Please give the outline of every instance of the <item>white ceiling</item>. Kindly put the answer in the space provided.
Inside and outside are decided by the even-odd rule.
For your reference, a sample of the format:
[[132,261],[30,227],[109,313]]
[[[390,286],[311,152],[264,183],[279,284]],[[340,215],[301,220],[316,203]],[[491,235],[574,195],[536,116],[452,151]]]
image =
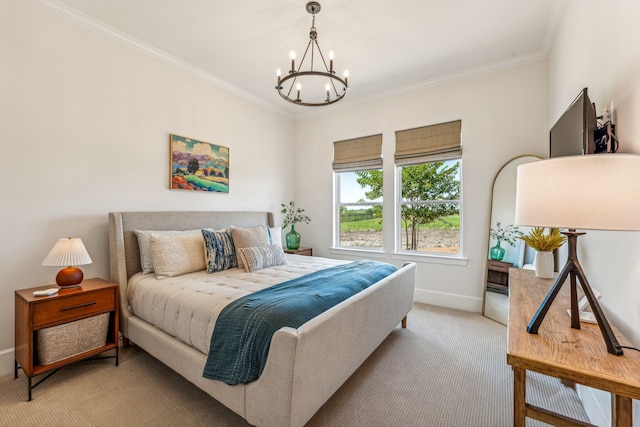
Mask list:
[[[547,57],[565,0],[319,0],[322,10],[315,16],[318,41],[325,57],[331,49],[335,52],[335,69],[340,74],[348,68],[350,92],[342,103],[352,103],[390,94],[448,79],[496,69]],[[306,0],[34,0],[42,5],[86,24],[254,100],[290,115],[298,115],[311,109],[285,102],[275,90],[277,67],[286,70],[290,67],[289,51],[295,50],[300,56],[307,45],[312,16],[305,10]]]

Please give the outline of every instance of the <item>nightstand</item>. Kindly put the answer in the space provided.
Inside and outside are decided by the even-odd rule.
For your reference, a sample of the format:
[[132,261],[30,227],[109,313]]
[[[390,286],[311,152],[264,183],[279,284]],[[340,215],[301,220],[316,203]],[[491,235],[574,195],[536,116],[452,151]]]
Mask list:
[[288,254],[302,255],[305,256],[312,256],[312,248],[301,247],[297,249],[290,249],[284,248],[284,252]]
[[487,288],[499,293],[508,294],[509,276],[509,270],[514,264],[495,260],[488,260]]
[[[28,400],[32,400],[32,390],[60,368],[71,363],[93,356],[108,350],[115,349],[115,365],[118,366],[119,357],[118,348],[118,285],[98,278],[84,280],[78,287],[66,289],[62,288],[52,296],[34,296],[32,291],[50,289],[56,285],[49,285],[15,291],[15,378],[18,378],[18,369],[21,368],[28,377]],[[50,371],[49,374],[32,385],[33,377]]]

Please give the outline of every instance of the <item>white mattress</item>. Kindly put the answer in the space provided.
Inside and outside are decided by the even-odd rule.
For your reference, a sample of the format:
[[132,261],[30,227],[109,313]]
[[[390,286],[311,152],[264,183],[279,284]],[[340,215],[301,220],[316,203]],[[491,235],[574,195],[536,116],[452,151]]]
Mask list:
[[223,308],[232,301],[255,291],[319,270],[348,262],[324,258],[293,255],[287,255],[288,264],[267,268],[249,273],[242,269],[236,268],[208,275],[206,270],[174,277],[158,279],[152,274],[137,273],[130,278],[127,289],[127,297],[131,311],[138,317],[191,346],[207,355],[209,349],[211,337],[218,315]]

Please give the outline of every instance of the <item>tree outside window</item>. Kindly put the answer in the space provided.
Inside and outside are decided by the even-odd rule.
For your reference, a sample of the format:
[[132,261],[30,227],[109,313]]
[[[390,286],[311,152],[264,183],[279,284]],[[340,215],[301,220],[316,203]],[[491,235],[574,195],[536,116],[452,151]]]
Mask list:
[[[399,244],[400,250],[430,252],[460,253],[460,159],[440,162],[434,162],[398,167],[400,195],[399,199],[400,223],[397,228],[400,232]],[[382,170],[354,172],[358,177],[357,183],[364,189],[367,198],[374,199],[382,196]]]

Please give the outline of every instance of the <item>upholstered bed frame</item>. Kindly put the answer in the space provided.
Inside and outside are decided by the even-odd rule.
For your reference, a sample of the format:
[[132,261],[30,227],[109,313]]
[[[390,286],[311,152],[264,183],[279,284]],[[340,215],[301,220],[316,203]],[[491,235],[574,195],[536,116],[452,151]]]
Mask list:
[[274,226],[272,214],[267,212],[115,212],[109,214],[110,279],[120,285],[120,328],[124,338],[136,344],[255,426],[303,426],[406,316],[412,306],[416,266],[410,262],[396,272],[295,329],[286,327],[279,330],[273,336],[265,369],[259,379],[247,384],[232,386],[202,377],[206,355],[174,338],[133,315],[129,309],[126,290],[128,279],[141,270],[139,248],[133,230],[186,230],[204,228],[249,227],[260,225]]

